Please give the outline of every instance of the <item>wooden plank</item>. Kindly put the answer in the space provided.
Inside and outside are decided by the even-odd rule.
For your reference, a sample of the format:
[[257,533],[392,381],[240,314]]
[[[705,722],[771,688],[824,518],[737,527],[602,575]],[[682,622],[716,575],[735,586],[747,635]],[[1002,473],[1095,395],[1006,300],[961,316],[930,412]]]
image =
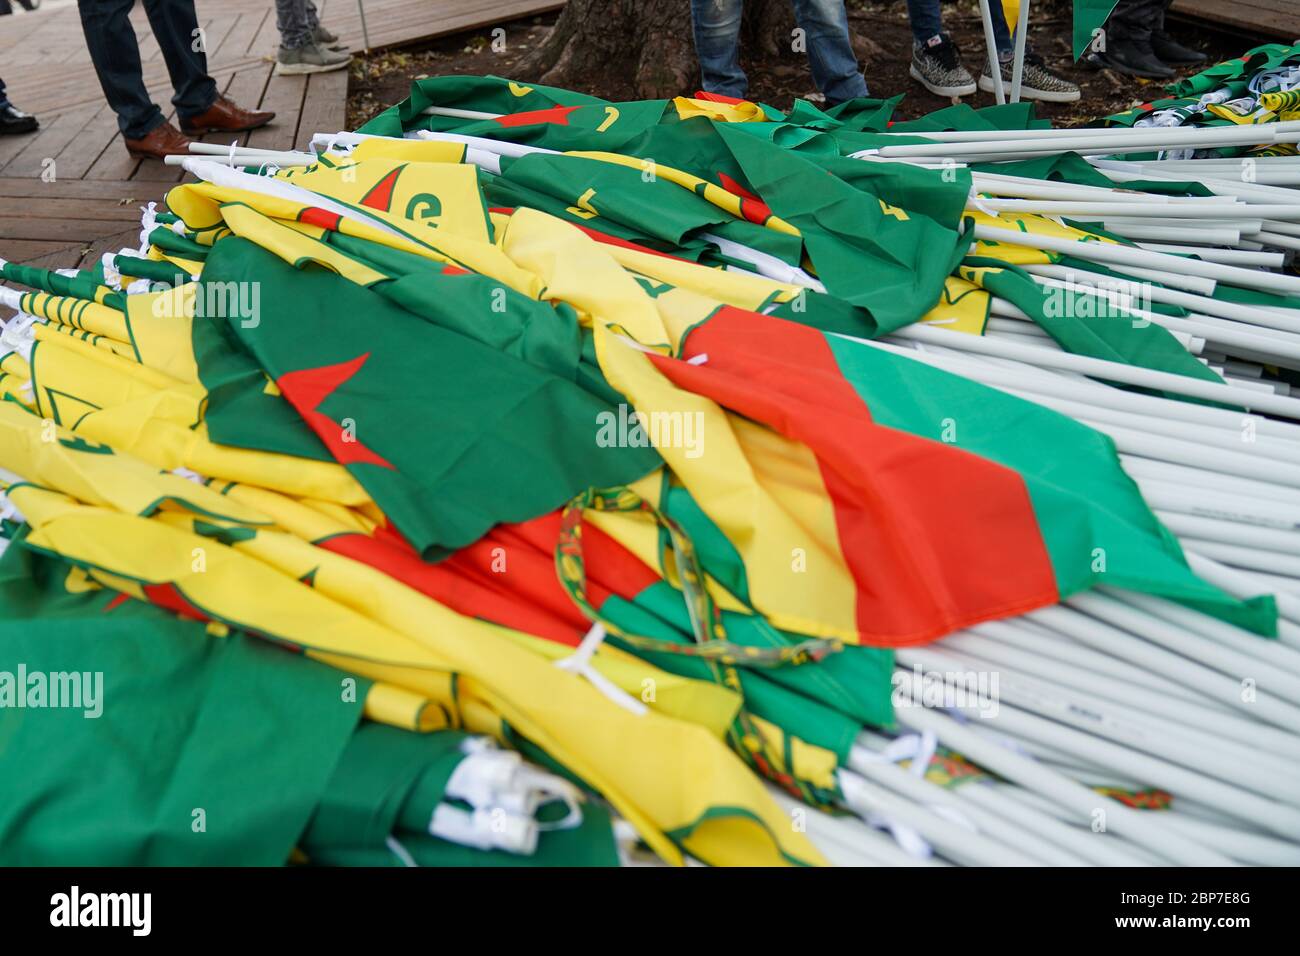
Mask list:
[[85,107],[66,112],[54,118],[33,137],[24,137],[28,140],[26,147],[0,168],[0,174],[7,176],[39,178],[43,175],[58,177],[59,173],[56,157],[71,143],[80,139],[83,130],[99,111],[98,107]]
[[1300,13],[1294,0],[1236,0],[1228,4],[1220,0],[1175,0],[1170,9],[1171,13],[1187,17],[1230,30],[1239,30],[1292,42],[1300,33]]
[[114,252],[125,247],[135,248],[138,244],[139,228],[131,230],[124,230],[101,237],[84,249],[76,267],[82,269],[90,268],[101,259],[105,252]]
[[296,147],[303,150],[310,149],[310,137],[317,132],[337,132],[346,129],[346,98],[349,72],[345,69],[326,73],[310,75],[303,110],[299,119]]
[[290,149],[293,145],[307,84],[306,75],[276,76],[271,72],[259,109],[275,111],[276,117],[271,124],[250,133],[247,142],[249,146],[268,149]]
[[44,219],[62,219],[116,221],[132,221],[140,219],[136,206],[110,196],[94,198],[69,198],[61,197],[48,197],[37,198],[27,197],[0,197],[0,216],[16,216],[34,215]]
[[60,180],[81,180],[112,144],[119,139],[119,129],[117,116],[105,102],[84,127],[80,134],[73,140],[56,156],[57,174]]
[[[41,130],[53,120],[47,117],[43,120],[38,115],[38,120],[41,124],[41,128],[32,133],[0,136],[0,170],[13,159],[25,150],[30,143],[40,134]],[[23,108],[20,101],[12,98],[11,100],[17,108]]]
[[26,263],[36,258],[60,251],[69,247],[63,243],[55,241],[27,240],[13,240],[5,239],[0,241],[0,255],[9,260],[16,263]]
[[165,184],[141,183],[120,181],[61,180],[55,183],[47,183],[37,180],[0,177],[0,196],[8,198],[26,198],[36,205],[53,198],[66,199],[86,199],[109,198],[129,205],[159,199],[167,188]]
[[52,270],[77,267],[86,247],[84,243],[70,245],[58,244],[58,248],[46,253],[24,261],[24,264]]
[[26,216],[8,216],[0,215],[0,234],[7,238],[58,241],[62,241],[70,244],[81,241],[90,242],[103,235],[106,227],[111,229],[113,224],[84,220],[54,219],[34,218]]

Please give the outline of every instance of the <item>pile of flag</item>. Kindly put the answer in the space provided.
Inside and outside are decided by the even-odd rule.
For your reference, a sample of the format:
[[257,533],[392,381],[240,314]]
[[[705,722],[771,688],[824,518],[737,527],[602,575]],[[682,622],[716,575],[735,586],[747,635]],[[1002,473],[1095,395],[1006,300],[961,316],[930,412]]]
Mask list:
[[[789,112],[707,96],[621,103],[491,76],[417,80],[408,98],[356,132],[321,133],[303,155],[232,149],[184,160],[195,177],[145,213],[140,243],[78,273],[0,264],[12,317],[0,338],[0,468],[6,548],[0,563],[0,860],[5,863],[618,864],[650,859],[708,864],[1296,862],[1296,774],[1274,758],[1300,753],[1295,467],[1300,402],[1289,398],[1300,280],[1271,269],[1231,265],[1209,286],[1192,273],[1213,259],[1161,254],[1191,271],[1154,276],[1123,258],[1144,251],[1107,223],[1017,207],[1069,189],[1198,203],[1203,185],[1153,178],[1124,189],[1070,150],[1013,162],[890,161],[889,147],[944,142],[938,133],[1041,131],[1028,107],[951,108],[909,123],[891,121],[893,102],[858,100],[826,112],[801,101]],[[1254,489],[1238,511],[1190,499],[1198,482],[1227,498]],[[1279,558],[1265,574],[1239,555],[1242,538]],[[1223,318],[1246,309],[1268,315],[1277,330]],[[1184,552],[1179,536],[1208,540],[1205,557]],[[1215,445],[1241,422],[1241,452]],[[1228,343],[1222,361],[1204,362],[1205,343]],[[1141,302],[1115,283],[1160,289]]]
[[[1140,104],[1132,109],[1106,118],[1108,124],[1143,128],[1147,127],[1166,128],[1193,126],[1209,128],[1294,121],[1300,117],[1300,47],[1282,44],[1266,44],[1254,48],[1239,58],[1214,65],[1195,75],[1172,82],[1166,87],[1167,97]],[[1262,149],[1221,147],[1203,151],[1197,156],[1296,156],[1295,144],[1285,144]],[[1178,151],[1182,158],[1192,158],[1192,150]]]

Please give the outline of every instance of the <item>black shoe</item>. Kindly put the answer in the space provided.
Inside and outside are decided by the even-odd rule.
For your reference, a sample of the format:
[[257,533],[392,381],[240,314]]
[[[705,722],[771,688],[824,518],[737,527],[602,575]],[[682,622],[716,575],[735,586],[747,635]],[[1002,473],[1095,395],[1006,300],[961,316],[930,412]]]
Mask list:
[[1163,31],[1155,31],[1152,36],[1152,48],[1155,55],[1162,62],[1173,65],[1196,65],[1207,61],[1207,55],[1184,46]]
[[1115,40],[1100,57],[1103,66],[1125,74],[1142,78],[1165,80],[1172,78],[1177,74],[1157,58],[1149,41],[1141,44]]
[[35,117],[18,110],[11,105],[0,108],[0,134],[20,134],[35,131],[39,125]]

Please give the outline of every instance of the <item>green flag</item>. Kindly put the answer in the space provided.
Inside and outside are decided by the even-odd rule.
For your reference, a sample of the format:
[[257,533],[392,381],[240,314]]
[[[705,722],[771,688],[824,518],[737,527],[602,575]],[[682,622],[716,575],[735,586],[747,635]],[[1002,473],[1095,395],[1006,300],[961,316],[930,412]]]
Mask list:
[[1073,53],[1076,60],[1080,58],[1097,37],[1104,24],[1119,0],[1073,0]]
[[[659,458],[652,448],[603,446],[598,439],[601,413],[614,414],[607,402],[583,388],[577,380],[579,338],[569,337],[573,373],[566,377],[455,330],[456,316],[489,314],[495,320],[506,313],[473,299],[483,283],[458,284],[466,275],[425,275],[424,282],[439,283],[438,295],[423,295],[422,305],[446,313],[445,322],[435,322],[403,309],[380,295],[312,264],[299,270],[244,238],[228,237],[216,242],[204,268],[203,282],[258,283],[264,316],[310,315],[310,323],[228,320],[225,327],[261,366],[335,459],[352,473],[405,538],[427,558],[470,543],[498,522],[523,521],[554,509],[588,486],[629,483],[658,468]],[[555,310],[548,317],[559,326],[566,314]]]
[[[367,685],[345,696],[339,671],[240,634],[212,638],[201,623],[181,619],[158,607],[76,583],[86,580],[65,561],[38,555],[15,542],[0,559],[0,755],[0,865],[282,865],[304,829],[357,722]],[[56,706],[55,687],[70,688],[75,677],[80,685],[80,707]],[[25,691],[24,707],[4,698]]]

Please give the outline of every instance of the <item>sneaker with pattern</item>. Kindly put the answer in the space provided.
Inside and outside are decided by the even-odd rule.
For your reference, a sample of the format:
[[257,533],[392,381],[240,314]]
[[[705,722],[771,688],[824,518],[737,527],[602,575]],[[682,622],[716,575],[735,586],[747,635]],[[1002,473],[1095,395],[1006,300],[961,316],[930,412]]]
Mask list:
[[[1080,88],[1075,84],[1050,72],[1040,56],[1031,52],[1026,55],[1022,78],[1021,99],[1049,102],[1075,102],[1081,98]],[[1012,81],[1012,64],[1010,60],[1000,62],[1004,88],[1009,93]],[[986,91],[994,91],[994,84],[990,71],[986,65],[979,80],[979,89]]]
[[959,49],[946,34],[939,34],[922,43],[914,41],[910,75],[931,92],[939,96],[958,97],[973,94],[976,90],[976,84],[972,76],[962,65]]

